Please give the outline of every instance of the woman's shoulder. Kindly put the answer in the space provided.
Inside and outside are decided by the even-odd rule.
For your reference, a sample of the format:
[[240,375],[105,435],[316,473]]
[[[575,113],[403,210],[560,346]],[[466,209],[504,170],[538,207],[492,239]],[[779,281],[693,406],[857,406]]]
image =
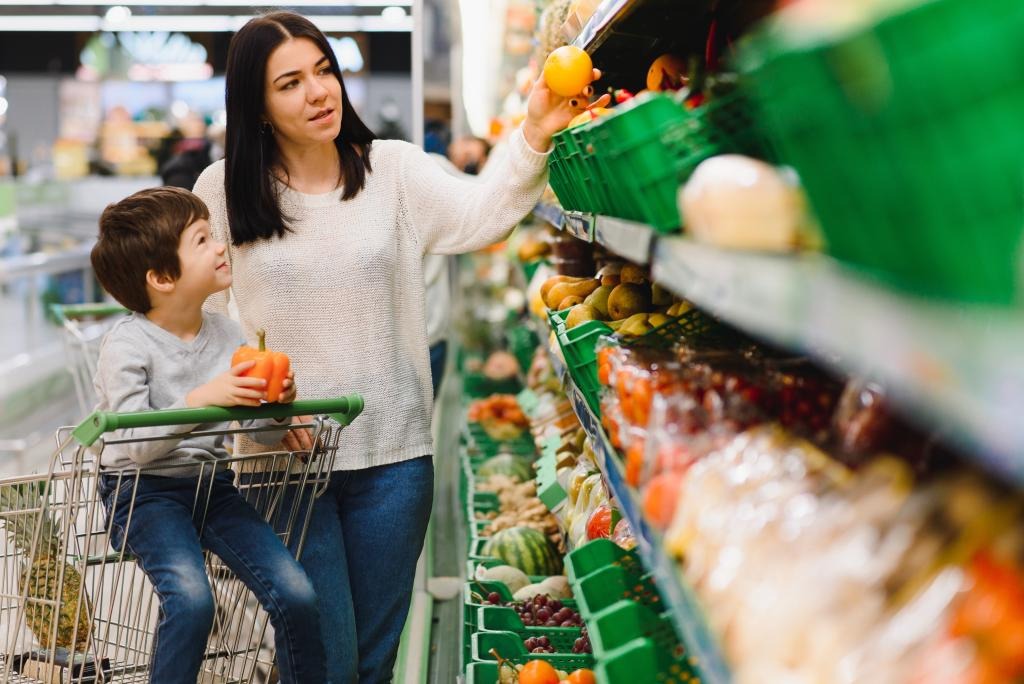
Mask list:
[[212,163],[204,169],[198,178],[193,189],[194,193],[201,196],[205,199],[208,193],[223,193],[224,175],[224,171],[225,161],[222,159]]
[[419,148],[415,145],[404,140],[390,139],[379,139],[373,141],[371,148],[370,157],[372,167],[375,173],[379,165],[384,166],[400,163],[410,155],[415,153]]

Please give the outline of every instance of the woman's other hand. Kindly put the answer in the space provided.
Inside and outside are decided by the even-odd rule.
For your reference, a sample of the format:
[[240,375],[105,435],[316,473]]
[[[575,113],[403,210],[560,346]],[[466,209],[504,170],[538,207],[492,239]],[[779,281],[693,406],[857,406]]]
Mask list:
[[[590,107],[604,107],[610,102],[610,95],[603,95],[591,105],[589,99],[593,94],[593,86],[587,86],[582,94],[572,97],[563,97],[551,91],[542,75],[534,84],[529,98],[527,116],[523,124],[523,132],[527,142],[535,151],[544,152],[550,148],[552,137],[566,127],[572,119]],[[594,68],[592,81],[596,82],[601,76],[600,70]]]
[[[291,452],[308,451],[312,450],[313,445],[311,431],[307,428],[291,429],[282,440],[282,442],[286,449]],[[293,418],[293,424],[310,424],[313,420],[312,416],[298,416]]]

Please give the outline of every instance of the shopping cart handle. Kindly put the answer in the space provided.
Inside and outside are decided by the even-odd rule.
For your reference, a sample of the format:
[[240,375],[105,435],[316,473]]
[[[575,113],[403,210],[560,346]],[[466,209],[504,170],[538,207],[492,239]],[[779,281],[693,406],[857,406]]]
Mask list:
[[104,317],[119,314],[127,313],[127,309],[120,305],[115,303],[102,302],[96,303],[68,305],[56,303],[50,304],[50,312],[58,321],[62,322],[69,320],[91,316]]
[[296,401],[289,404],[264,404],[259,407],[212,407],[158,410],[145,412],[121,413],[97,411],[76,427],[72,434],[81,445],[90,446],[104,434],[113,430],[206,423],[217,423],[255,419],[280,418],[310,415],[326,415],[346,427],[360,414],[364,405],[362,397],[358,393],[333,399]]

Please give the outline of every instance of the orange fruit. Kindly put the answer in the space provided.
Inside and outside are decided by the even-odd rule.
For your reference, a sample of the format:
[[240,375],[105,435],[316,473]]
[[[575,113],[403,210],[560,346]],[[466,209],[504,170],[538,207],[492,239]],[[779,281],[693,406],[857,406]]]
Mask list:
[[518,674],[518,678],[519,684],[558,684],[559,678],[556,669],[544,660],[532,660],[526,664]]
[[591,83],[593,76],[593,64],[589,55],[583,50],[574,46],[563,46],[553,51],[546,60],[543,69],[543,77],[548,87],[555,93],[563,97],[570,97],[578,95]]
[[682,488],[682,473],[669,471],[661,473],[653,477],[647,485],[643,495],[643,510],[649,522],[659,529],[665,529],[672,523]]
[[566,681],[569,684],[596,684],[596,679],[593,671],[584,668],[576,671],[570,674]]
[[596,108],[586,110],[572,119],[567,126],[569,128],[588,123],[602,116],[612,113],[613,110],[602,107],[594,107]]
[[647,89],[653,91],[677,90],[688,84],[688,66],[683,58],[670,54],[663,54],[652,63],[647,76]]

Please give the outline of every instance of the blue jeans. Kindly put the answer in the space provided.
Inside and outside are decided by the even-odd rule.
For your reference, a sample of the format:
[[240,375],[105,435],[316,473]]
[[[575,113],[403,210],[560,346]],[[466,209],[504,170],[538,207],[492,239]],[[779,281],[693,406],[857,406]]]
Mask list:
[[210,494],[206,516],[193,512],[199,478],[140,475],[133,505],[131,501],[135,478],[126,474],[119,487],[117,475],[101,475],[100,492],[110,517],[111,545],[118,551],[124,549],[137,556],[139,565],[151,581],[160,601],[160,621],[156,629],[149,681],[156,684],[196,684],[214,616],[215,604],[204,563],[203,548],[212,551],[250,588],[269,615],[274,631],[281,682],[307,684],[327,682],[316,597],[310,580],[276,534],[233,485],[234,472],[225,469],[214,476],[204,475],[199,500]]
[[[432,507],[434,471],[431,455],[402,462],[354,471],[333,471],[325,493],[316,499],[299,560],[312,581],[319,600],[323,638],[326,649],[328,677],[333,684],[377,684],[390,682],[401,635],[409,608],[417,561],[421,552]],[[296,552],[301,535],[292,535],[292,552]],[[291,500],[284,507],[290,510]]]
[[429,347],[433,394],[436,399],[444,373],[448,345],[447,341],[443,340]]

